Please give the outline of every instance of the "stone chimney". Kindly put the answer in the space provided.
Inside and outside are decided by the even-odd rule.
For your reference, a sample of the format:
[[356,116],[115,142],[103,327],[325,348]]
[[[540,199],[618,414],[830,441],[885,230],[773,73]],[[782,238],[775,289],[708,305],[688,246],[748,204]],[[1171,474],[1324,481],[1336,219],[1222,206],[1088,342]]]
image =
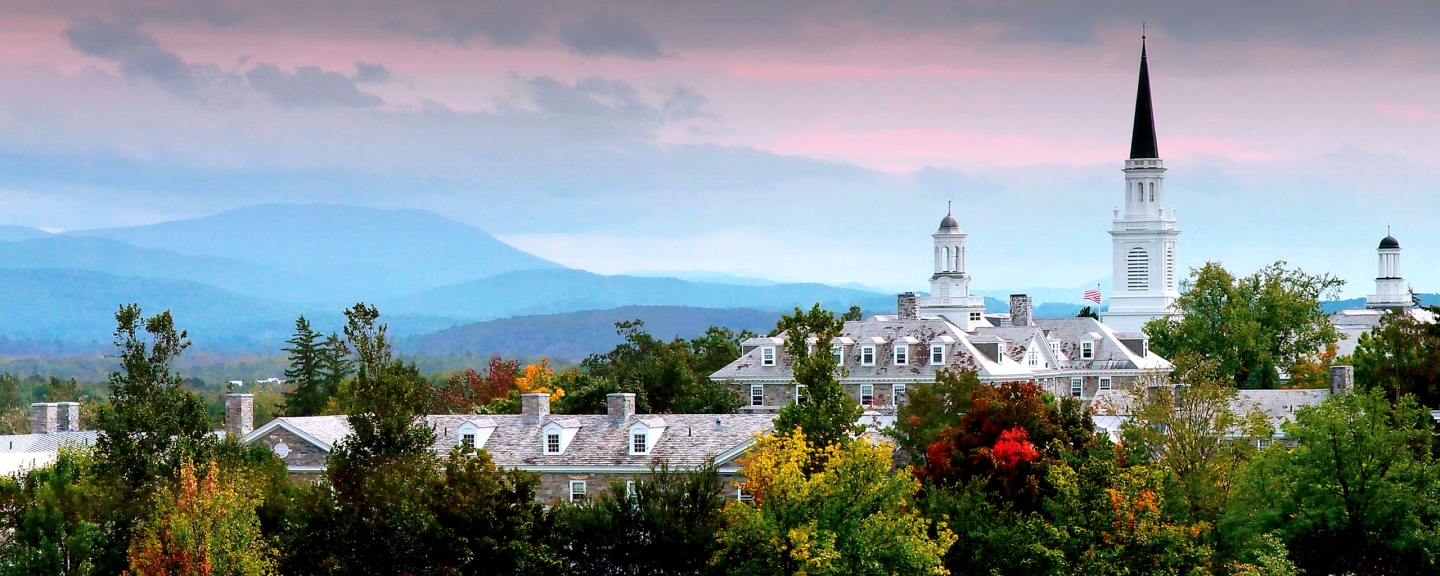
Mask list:
[[254,398],[252,394],[244,393],[231,393],[226,395],[225,409],[226,407],[225,428],[227,437],[239,439],[253,431],[254,427],[254,419],[253,410]]
[[636,395],[632,393],[613,393],[607,395],[607,412],[609,419],[612,423],[623,423],[631,416],[635,414],[636,408]]
[[57,404],[53,403],[32,403],[30,415],[30,432],[33,434],[52,434],[58,432]]
[[61,432],[71,432],[83,430],[80,424],[80,403],[76,402],[60,402],[56,403],[57,409],[57,429]]
[[1330,366],[1330,390],[1332,395],[1336,395],[1347,394],[1353,391],[1354,374],[1354,370],[1353,366],[1344,365]]
[[530,394],[523,394],[521,398],[521,422],[524,424],[538,424],[542,418],[550,413],[550,399],[549,394],[541,393],[532,393]]
[[1013,326],[1028,326],[1033,325],[1033,310],[1031,298],[1025,294],[1011,294],[1009,298],[1010,304],[1010,308],[1011,322]]
[[907,292],[897,295],[897,312],[900,320],[913,320],[920,318],[920,306],[919,297],[913,292]]

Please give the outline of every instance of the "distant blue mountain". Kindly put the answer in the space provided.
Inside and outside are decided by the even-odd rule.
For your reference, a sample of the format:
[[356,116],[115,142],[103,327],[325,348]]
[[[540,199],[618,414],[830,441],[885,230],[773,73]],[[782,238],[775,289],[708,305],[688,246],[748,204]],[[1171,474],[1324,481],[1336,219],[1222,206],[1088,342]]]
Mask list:
[[0,241],[7,241],[26,240],[34,238],[39,238],[51,236],[51,233],[34,228],[22,226],[10,225],[0,225]]
[[774,328],[780,314],[775,312],[746,309],[713,309],[671,306],[627,306],[622,308],[506,318],[457,326],[436,332],[407,338],[399,346],[407,354],[432,356],[455,355],[500,355],[510,357],[549,357],[578,361],[591,354],[605,352],[623,341],[614,328],[616,322],[640,319],[644,322],[643,330],[659,339],[692,338],[702,334],[711,326],[727,327],[735,331],[747,330],[763,334]]
[[744,286],[684,281],[679,279],[624,276],[604,276],[570,268],[511,272],[479,280],[381,301],[381,308],[404,314],[424,314],[476,320],[483,320],[513,316],[614,308],[624,306],[686,306],[708,308],[750,308],[774,311],[785,311],[797,306],[807,307],[818,302],[830,310],[843,311],[853,304],[865,309],[889,312],[895,308],[894,296],[815,284],[785,284],[770,286]]
[[557,264],[509,246],[480,229],[422,210],[390,210],[330,204],[266,204],[237,209],[201,218],[134,227],[67,232],[67,235],[106,238],[145,248],[162,249],[188,255],[209,256],[243,260],[282,272],[279,282],[298,276],[321,280],[335,303],[391,297],[525,269],[560,268]]

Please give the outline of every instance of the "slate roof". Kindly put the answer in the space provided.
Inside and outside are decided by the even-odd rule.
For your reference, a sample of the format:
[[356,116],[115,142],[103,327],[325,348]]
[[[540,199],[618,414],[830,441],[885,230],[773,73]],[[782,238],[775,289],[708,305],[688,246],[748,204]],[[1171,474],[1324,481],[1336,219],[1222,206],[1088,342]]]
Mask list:
[[[1257,408],[1266,415],[1277,432],[1283,423],[1293,420],[1295,412],[1303,406],[1319,405],[1332,395],[1328,389],[1301,389],[1297,390],[1239,390],[1236,398],[1231,405],[1231,410],[1242,416]],[[1096,422],[1098,427],[1103,416],[1107,429],[1111,429],[1112,436],[1118,430],[1119,424],[1133,415],[1133,396],[1129,390],[1107,390],[1097,392],[1090,405],[1097,415]]]
[[[482,427],[495,426],[494,430],[482,446],[498,466],[526,468],[545,467],[628,467],[647,468],[662,461],[676,467],[689,467],[703,464],[713,457],[736,453],[749,445],[756,435],[773,429],[774,414],[644,414],[631,416],[623,422],[612,422],[608,415],[547,415],[537,424],[522,423],[520,415],[430,415],[424,417],[436,430],[435,451],[445,453],[459,445],[459,430],[467,421]],[[351,431],[347,416],[286,417],[276,419],[332,446]],[[551,422],[561,422],[579,430],[561,455],[543,455],[542,429]],[[664,430],[647,455],[630,455],[630,426],[641,422],[653,427],[663,423]],[[246,442],[259,438],[263,427],[247,437]]]
[[92,446],[96,443],[98,432],[91,430],[40,434],[0,435],[0,454],[15,453],[31,453],[54,452],[63,446],[78,447],[85,447]]

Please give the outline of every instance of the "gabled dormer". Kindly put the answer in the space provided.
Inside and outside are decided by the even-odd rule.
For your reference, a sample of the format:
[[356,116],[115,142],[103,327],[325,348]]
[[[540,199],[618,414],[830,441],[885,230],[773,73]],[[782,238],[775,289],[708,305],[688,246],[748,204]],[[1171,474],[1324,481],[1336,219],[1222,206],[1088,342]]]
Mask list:
[[456,430],[456,446],[465,447],[478,450],[483,449],[497,426],[493,420],[489,419],[466,420]]
[[544,425],[541,430],[541,453],[548,456],[564,454],[580,428],[578,419],[568,418],[553,420]]
[[648,455],[653,452],[665,429],[665,423],[663,419],[657,418],[650,418],[637,421],[629,427],[628,441],[629,455]]

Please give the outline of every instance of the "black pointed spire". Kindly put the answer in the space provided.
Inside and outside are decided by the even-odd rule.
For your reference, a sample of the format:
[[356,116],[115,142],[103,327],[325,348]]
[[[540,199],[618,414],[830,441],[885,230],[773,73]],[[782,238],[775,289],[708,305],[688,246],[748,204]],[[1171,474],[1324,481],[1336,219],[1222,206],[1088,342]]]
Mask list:
[[1142,55],[1140,67],[1130,158],[1134,159],[1147,158],[1159,158],[1149,80],[1147,59],[1145,45],[1145,38],[1142,34]]

